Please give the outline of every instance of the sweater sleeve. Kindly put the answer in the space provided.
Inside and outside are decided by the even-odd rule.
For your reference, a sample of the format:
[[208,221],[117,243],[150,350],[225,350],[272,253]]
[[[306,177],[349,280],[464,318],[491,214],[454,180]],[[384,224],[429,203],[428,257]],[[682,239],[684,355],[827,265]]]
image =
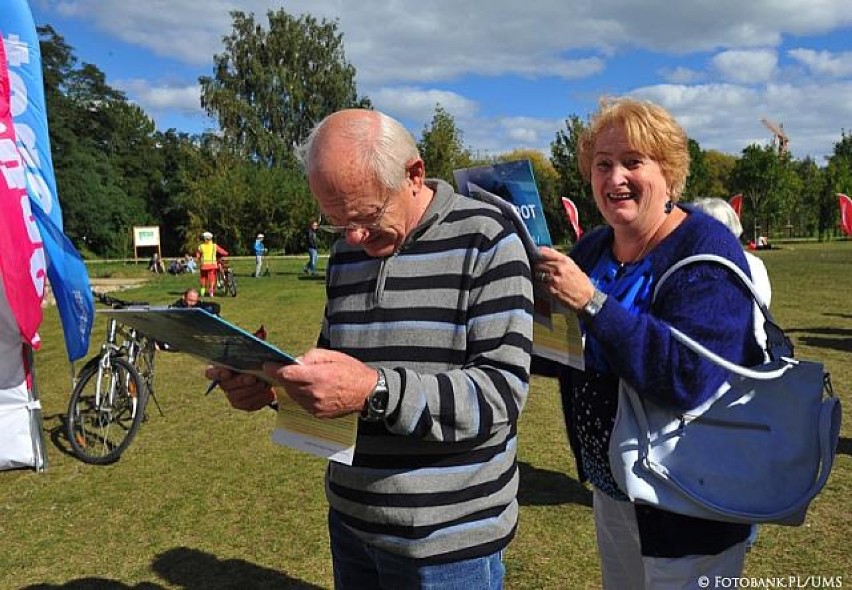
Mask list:
[[529,263],[520,239],[515,233],[506,231],[488,250],[480,251],[473,265],[467,297],[468,305],[459,311],[465,315],[466,346],[457,368],[435,373],[425,373],[402,368],[386,371],[391,397],[389,405],[393,410],[386,423],[389,430],[397,434],[444,442],[480,439],[516,422],[528,394],[532,328],[532,289]]
[[[682,410],[694,408],[708,399],[726,378],[726,371],[676,341],[667,326],[671,325],[726,359],[744,365],[759,363],[759,353],[753,331],[753,306],[750,294],[731,271],[712,263],[700,263],[678,270],[662,286],[650,313],[631,314],[614,300],[608,299],[600,313],[588,325],[588,330],[601,344],[608,362],[615,373],[635,388],[638,393],[658,403]],[[721,247],[712,252],[731,259],[748,275],[748,269],[742,250],[735,240],[723,241]]]

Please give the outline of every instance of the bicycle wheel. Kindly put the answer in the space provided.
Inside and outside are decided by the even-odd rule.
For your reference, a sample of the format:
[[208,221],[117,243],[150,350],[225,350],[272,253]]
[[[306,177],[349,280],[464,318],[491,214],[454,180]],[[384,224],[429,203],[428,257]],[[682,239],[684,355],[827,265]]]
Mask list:
[[80,377],[73,391],[69,404],[66,422],[66,433],[73,454],[84,462],[94,464],[107,464],[116,461],[131,442],[143,419],[147,397],[147,392],[136,370],[123,358],[111,356],[109,367],[102,368],[99,362],[89,363],[81,370]]
[[237,287],[235,275],[229,270],[227,280],[227,290],[229,294],[233,297],[237,297]]

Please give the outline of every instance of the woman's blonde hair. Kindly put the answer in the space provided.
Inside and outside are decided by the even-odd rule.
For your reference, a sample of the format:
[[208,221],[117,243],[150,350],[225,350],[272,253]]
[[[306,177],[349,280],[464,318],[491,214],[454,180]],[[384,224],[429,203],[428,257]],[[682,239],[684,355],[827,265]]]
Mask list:
[[657,104],[626,97],[606,97],[601,99],[598,111],[592,115],[590,123],[578,139],[578,161],[581,175],[588,183],[591,179],[591,171],[596,141],[601,131],[612,126],[622,127],[625,131],[629,142],[634,149],[658,163],[666,180],[670,198],[674,203],[679,199],[685,187],[689,171],[690,158],[688,148],[688,139],[684,131],[667,110]]

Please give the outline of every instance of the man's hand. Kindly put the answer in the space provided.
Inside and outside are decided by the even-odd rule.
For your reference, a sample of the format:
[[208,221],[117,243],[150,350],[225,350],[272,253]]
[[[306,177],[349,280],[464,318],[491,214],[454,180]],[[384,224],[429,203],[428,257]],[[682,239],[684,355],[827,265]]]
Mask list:
[[372,392],[377,382],[378,376],[376,370],[352,357],[339,352],[321,349],[312,349],[299,358],[301,364],[281,365],[270,363],[264,364],[264,372],[283,386],[290,397],[311,414],[319,418],[332,418],[356,412],[360,412],[368,395]]
[[275,392],[271,386],[252,375],[232,372],[220,367],[208,366],[205,372],[207,378],[218,382],[219,387],[224,391],[230,403],[234,408],[247,411],[255,411],[266,407],[272,402],[276,400]]

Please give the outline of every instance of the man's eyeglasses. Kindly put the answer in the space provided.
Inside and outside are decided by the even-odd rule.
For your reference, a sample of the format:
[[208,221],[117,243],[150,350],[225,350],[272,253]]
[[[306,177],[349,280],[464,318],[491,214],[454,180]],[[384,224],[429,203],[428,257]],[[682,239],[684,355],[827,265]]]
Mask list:
[[345,225],[322,224],[318,225],[318,229],[325,232],[337,234],[344,234],[351,231],[362,230],[370,232],[374,232],[381,229],[380,223],[386,211],[389,204],[391,195],[389,194],[378,211],[376,213],[373,221],[365,223],[363,222],[351,222]]

